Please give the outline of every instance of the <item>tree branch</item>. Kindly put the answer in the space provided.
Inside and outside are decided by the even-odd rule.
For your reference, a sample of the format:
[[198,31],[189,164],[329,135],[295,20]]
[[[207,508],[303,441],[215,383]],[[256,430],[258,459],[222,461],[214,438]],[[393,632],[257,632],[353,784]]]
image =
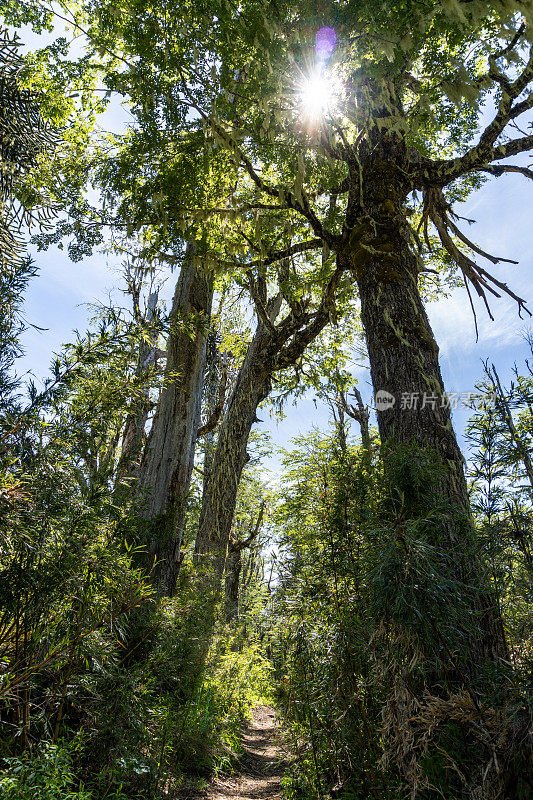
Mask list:
[[264,290],[266,289],[266,283],[260,279],[256,280],[251,269],[247,273],[247,283],[245,282],[253,301],[258,318],[267,330],[274,334],[278,331],[270,317],[266,305],[266,294]]
[[518,263],[507,259],[498,258],[487,253],[472,242],[464,235],[450,219],[449,214],[453,213],[441,190],[436,188],[429,188],[424,194],[424,209],[421,224],[426,232],[428,218],[432,222],[438,233],[442,245],[462,271],[465,281],[469,281],[485,305],[490,318],[493,319],[487,297],[487,292],[496,297],[502,297],[494,287],[499,289],[517,302],[519,309],[519,313],[524,309],[531,317],[531,313],[527,308],[524,300],[517,295],[504,283],[496,278],[480,266],[457,247],[450,234],[450,229],[465,244],[472,250],[495,264],[504,261],[511,263]]
[[311,206],[307,197],[302,189],[301,199],[297,198],[293,192],[282,187],[274,187],[269,184],[258,174],[251,161],[238,144],[228,133],[223,126],[219,124],[210,116],[191,98],[191,104],[208,124],[214,132],[240,160],[241,164],[257,187],[264,193],[279,200],[281,204],[285,203],[287,207],[298,212],[306,218],[315,234],[328,244],[332,250],[336,249],[339,238],[324,228]]
[[221,266],[232,267],[244,267],[248,270],[259,267],[266,267],[295,255],[317,249],[322,248],[322,240],[318,238],[301,242],[280,250],[271,251],[263,258],[259,259],[243,264],[237,261],[217,260],[217,264]]
[[371,452],[371,442],[369,428],[370,413],[368,407],[364,405],[361,394],[358,389],[354,385],[352,392],[356,400],[356,406],[349,404],[343,391],[340,391],[339,398],[341,406],[347,415],[359,423],[363,447],[367,452]]
[[505,173],[509,173],[513,172],[522,174],[529,179],[533,179],[533,170],[527,167],[522,167],[515,165],[495,165],[491,166],[480,167],[477,171],[482,171],[497,177],[499,177]]
[[206,423],[198,428],[197,435],[197,439],[198,439],[206,435],[215,429],[220,419],[224,407],[227,385],[227,370],[224,368],[218,388],[217,401],[211,415]]
[[241,541],[237,540],[230,540],[229,546],[232,552],[239,552],[250,547],[259,534],[261,529],[266,504],[264,500],[261,503],[256,523],[249,535],[246,539]]
[[278,371],[294,364],[301,356],[308,345],[322,330],[331,319],[334,314],[334,296],[345,268],[338,265],[332,275],[323,293],[321,301],[317,311],[312,314],[312,319],[304,328],[294,334],[291,342],[280,349],[274,360],[274,370]]
[[501,95],[495,117],[483,131],[477,144],[460,157],[444,160],[431,160],[421,157],[412,159],[414,188],[441,187],[471,171],[479,171],[493,162],[519,154],[533,148],[533,136],[527,136],[509,141],[500,145],[495,144],[508,124],[533,107],[533,89],[521,102],[516,102],[533,79],[533,46],[529,51],[529,58],[521,73],[514,81],[510,81],[497,70],[496,60],[514,48],[523,33],[521,28],[512,41],[507,47],[490,57],[489,77],[501,86]]

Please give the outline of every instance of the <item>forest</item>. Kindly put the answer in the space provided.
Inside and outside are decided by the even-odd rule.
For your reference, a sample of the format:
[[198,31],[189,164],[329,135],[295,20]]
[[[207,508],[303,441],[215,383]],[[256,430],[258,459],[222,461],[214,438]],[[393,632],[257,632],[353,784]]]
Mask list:
[[[0,0],[0,800],[527,800],[533,796],[533,354],[530,238],[533,195],[533,2],[524,0]],[[75,289],[59,292],[53,274]]]

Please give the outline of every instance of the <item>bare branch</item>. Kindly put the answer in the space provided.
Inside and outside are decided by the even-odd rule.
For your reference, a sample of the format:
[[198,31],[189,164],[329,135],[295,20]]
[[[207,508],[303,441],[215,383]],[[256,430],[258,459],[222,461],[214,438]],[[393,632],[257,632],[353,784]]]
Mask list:
[[229,547],[234,552],[239,552],[250,547],[259,534],[261,530],[264,514],[266,504],[264,500],[261,503],[257,519],[255,525],[251,527],[250,532],[247,538],[241,541],[234,539],[230,540]]
[[456,225],[448,218],[447,222],[448,226],[462,242],[468,246],[472,250],[488,260],[494,264],[502,263],[519,264],[516,260],[499,257],[490,254],[483,250],[464,235]]
[[[526,301],[517,295],[504,283],[492,275],[480,266],[457,247],[450,234],[450,229],[471,249],[496,264],[503,260],[509,263],[518,263],[507,259],[502,259],[488,254],[468,239],[450,219],[451,208],[440,189],[432,188],[426,191],[424,197],[424,209],[422,223],[426,226],[429,218],[437,230],[442,245],[462,271],[465,282],[469,281],[486,306],[489,317],[493,319],[488,301],[487,292],[496,297],[502,297],[494,287],[499,289],[517,302],[520,314],[523,309],[531,316],[531,312],[526,307]],[[472,305],[470,293],[469,297]]]
[[371,449],[371,442],[369,430],[369,425],[370,413],[368,407],[364,405],[361,394],[357,388],[353,386],[352,392],[356,400],[356,406],[349,404],[343,391],[339,392],[339,397],[341,406],[347,415],[359,423],[361,432],[361,437],[364,449],[369,453]]
[[515,165],[492,165],[478,168],[478,171],[482,171],[492,175],[498,177],[506,173],[519,173],[530,179],[533,179],[533,170],[528,167],[522,167]]
[[[485,162],[488,163],[520,154],[533,149],[533,135],[514,139],[506,143],[493,148]],[[533,99],[533,92],[532,94],[532,101]]]
[[269,252],[265,257],[243,264],[237,261],[233,261],[217,260],[217,264],[221,266],[232,267],[244,267],[248,270],[258,267],[266,267],[295,255],[317,249],[322,248],[322,240],[317,238],[292,245],[286,248]]

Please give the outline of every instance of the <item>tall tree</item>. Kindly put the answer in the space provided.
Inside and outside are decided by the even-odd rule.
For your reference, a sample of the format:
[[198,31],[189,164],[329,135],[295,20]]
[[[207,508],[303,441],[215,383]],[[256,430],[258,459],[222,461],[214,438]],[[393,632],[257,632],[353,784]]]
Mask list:
[[200,418],[201,401],[207,338],[213,292],[213,277],[194,260],[195,245],[189,245],[176,286],[170,317],[170,327],[167,345],[164,382],[141,465],[138,489],[141,514],[148,522],[148,555],[154,566],[154,580],[160,592],[173,596],[180,564],[180,549]]
[[[269,394],[274,375],[298,362],[308,345],[316,339],[335,313],[333,301],[341,275],[341,270],[335,270],[319,297],[312,299],[313,279],[307,285],[309,293],[301,302],[291,297],[289,279],[280,291],[268,298],[268,286],[261,266],[257,271],[251,266],[247,272],[247,285],[254,302],[258,321],[254,336],[248,347],[243,363],[239,371],[222,420],[209,476],[203,498],[195,549],[197,560],[210,563],[209,577],[215,596],[220,592],[240,478],[247,458],[246,450],[252,426],[257,420],[257,408]],[[283,300],[286,304],[286,314],[278,321]]]
[[[266,6],[250,2],[237,11],[227,4],[216,4],[216,24],[211,26],[211,8],[187,9],[167,20],[165,3],[155,6],[135,3],[136,18],[111,19],[107,11],[97,11],[94,34],[127,62],[108,74],[109,83],[134,97],[144,146],[156,168],[137,193],[146,208],[147,197],[156,191],[169,217],[186,226],[193,220],[204,226],[211,258],[222,268],[248,269],[253,250],[266,267],[302,251],[323,251],[322,281],[329,280],[335,269],[348,274],[358,289],[375,393],[385,392],[391,403],[378,414],[381,439],[394,449],[408,444],[432,450],[444,464],[437,493],[441,502],[455,507],[464,521],[451,522],[443,534],[452,548],[470,526],[462,459],[451,425],[438,359],[438,349],[421,299],[422,245],[408,203],[422,193],[419,230],[434,226],[445,253],[481,298],[507,291],[523,307],[525,302],[474,260],[470,253],[499,262],[463,235],[451,206],[454,198],[478,183],[481,176],[513,172],[532,177],[529,168],[507,163],[509,158],[532,148],[529,134],[506,140],[511,127],[532,107],[531,13],[528,2],[391,2],[378,8],[367,1],[341,9],[325,3],[318,14],[306,4]],[[153,151],[156,140],[181,153],[176,127],[191,130],[203,124],[211,160],[216,151],[219,166],[225,161],[236,182],[224,194],[193,196],[189,188],[178,197],[168,169]],[[479,136],[476,131],[481,104],[492,94],[496,97],[497,112]],[[488,609],[483,648],[506,654]],[[474,557],[469,563],[466,551],[460,567],[467,582],[481,571]],[[173,129],[153,131],[157,115],[172,121]],[[128,63],[134,57],[151,70],[152,77]]]
[[[220,71],[220,84],[232,87],[236,100],[230,104],[221,96],[214,115],[195,86],[182,88],[221,146],[226,147],[256,191],[255,203],[262,213],[258,246],[266,264],[272,255],[272,216],[279,207],[279,219],[304,219],[316,238],[300,241],[300,247],[326,248],[335,254],[338,269],[350,275],[357,285],[375,392],[390,402],[377,413],[382,442],[389,447],[390,478],[402,491],[409,487],[410,473],[394,474],[395,455],[409,446],[433,453],[441,465],[433,499],[456,512],[434,532],[434,543],[450,553],[450,568],[469,585],[479,586],[471,613],[479,617],[483,632],[471,641],[470,664],[507,655],[492,598],[483,589],[483,569],[475,553],[462,458],[451,424],[438,358],[438,348],[428,321],[420,291],[422,244],[411,222],[407,202],[417,191],[423,194],[420,227],[425,231],[431,222],[446,253],[481,298],[507,291],[523,309],[525,302],[460,248],[452,238],[493,263],[500,261],[471,242],[459,229],[451,204],[454,184],[473,185],[482,173],[496,175],[514,171],[531,178],[530,169],[506,163],[506,159],[531,148],[533,140],[528,134],[506,141],[511,125],[533,106],[530,11],[527,4],[471,3],[388,4],[379,8],[365,2],[344,12],[329,8],[333,28],[322,28],[315,39],[305,4],[287,11],[292,36],[278,19],[266,19],[245,7],[239,26],[243,42],[255,35],[255,57],[241,72]],[[490,90],[496,93],[497,108],[493,119],[473,144],[481,102]],[[331,220],[330,196],[342,197]],[[443,136],[450,158],[437,157]],[[307,48],[296,43],[303,33],[307,32]],[[280,249],[276,255],[281,259],[291,251]],[[298,146],[294,156],[288,143]]]

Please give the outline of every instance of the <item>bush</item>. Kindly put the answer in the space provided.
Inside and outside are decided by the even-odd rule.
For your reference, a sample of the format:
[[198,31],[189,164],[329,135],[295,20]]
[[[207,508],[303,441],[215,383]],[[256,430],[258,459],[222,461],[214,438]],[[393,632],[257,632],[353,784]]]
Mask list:
[[[72,767],[74,751],[79,747],[77,742],[54,744],[42,743],[37,752],[32,754],[26,753],[20,757],[10,757],[3,759],[4,768],[0,780],[0,800],[92,800],[93,796],[75,779]],[[126,796],[119,790],[107,796],[107,800],[127,800]]]

